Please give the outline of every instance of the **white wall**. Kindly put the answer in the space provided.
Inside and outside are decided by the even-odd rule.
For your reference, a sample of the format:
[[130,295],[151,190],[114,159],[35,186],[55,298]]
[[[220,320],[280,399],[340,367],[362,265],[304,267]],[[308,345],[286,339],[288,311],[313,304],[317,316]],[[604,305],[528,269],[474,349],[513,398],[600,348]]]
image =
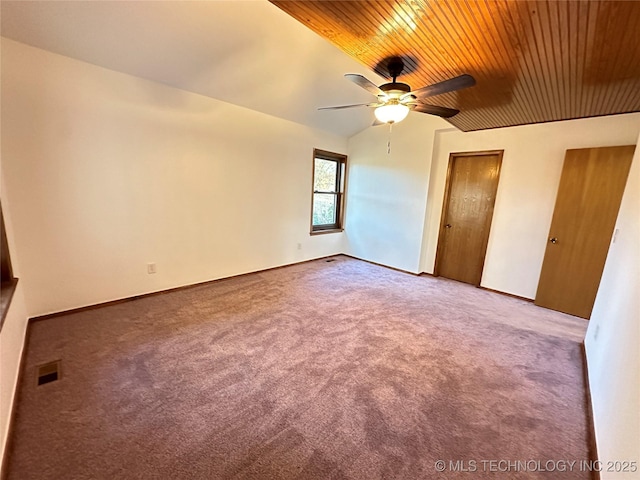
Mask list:
[[[11,205],[17,257],[21,260],[21,272],[28,315],[33,316],[203,281],[342,252],[343,234],[309,236],[313,147],[346,154],[346,139],[243,108],[84,63],[2,38],[2,169]],[[157,263],[157,275],[147,275],[147,262]]]
[[[618,232],[610,248],[585,340],[589,371],[590,387],[599,457],[603,461],[636,461],[640,470],[640,238],[640,148],[637,147],[616,225]],[[621,474],[602,472],[602,480],[612,479],[638,478],[638,473]]]
[[[427,191],[434,137],[433,131],[451,126],[441,118],[413,113],[402,122],[394,126],[390,137],[388,126],[371,127],[350,138],[348,146],[349,158],[346,226],[346,254],[416,273],[420,272],[420,252],[423,234],[423,220],[427,203]],[[387,142],[391,139],[391,152],[387,155]]]

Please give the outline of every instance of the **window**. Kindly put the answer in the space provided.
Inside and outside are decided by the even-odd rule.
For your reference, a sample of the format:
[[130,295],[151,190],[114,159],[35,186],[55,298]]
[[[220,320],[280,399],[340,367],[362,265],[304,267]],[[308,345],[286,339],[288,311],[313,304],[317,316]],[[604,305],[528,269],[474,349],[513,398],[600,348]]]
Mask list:
[[342,230],[343,219],[346,164],[347,156],[320,150],[314,149],[313,185],[311,234],[334,232]]
[[12,297],[14,292],[17,281],[13,276],[9,254],[8,244],[5,231],[1,206],[0,208],[0,331],[3,326],[5,317]]
[[8,282],[13,281],[13,276],[9,254],[8,244],[5,231],[1,205],[0,207],[0,282],[4,288]]

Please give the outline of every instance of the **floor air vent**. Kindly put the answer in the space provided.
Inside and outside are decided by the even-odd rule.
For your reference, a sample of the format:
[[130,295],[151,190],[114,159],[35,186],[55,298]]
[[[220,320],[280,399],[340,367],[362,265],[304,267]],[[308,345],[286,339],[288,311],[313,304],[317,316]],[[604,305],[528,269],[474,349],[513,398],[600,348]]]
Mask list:
[[327,259],[326,261],[327,263],[329,262],[333,262],[336,260],[332,258],[331,259]]
[[61,378],[60,360],[52,362],[46,364],[40,365],[37,370],[37,384],[38,386],[56,381]]

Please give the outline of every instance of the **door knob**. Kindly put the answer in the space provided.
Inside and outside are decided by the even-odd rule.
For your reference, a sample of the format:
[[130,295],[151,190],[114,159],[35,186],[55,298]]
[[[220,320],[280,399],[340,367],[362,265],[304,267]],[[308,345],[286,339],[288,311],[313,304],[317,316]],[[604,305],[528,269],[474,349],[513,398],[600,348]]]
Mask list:
[[549,242],[553,244],[557,244],[558,243],[558,239],[555,237],[553,237],[549,239]]
[[446,223],[445,228],[450,228],[453,226],[451,224],[447,224]]

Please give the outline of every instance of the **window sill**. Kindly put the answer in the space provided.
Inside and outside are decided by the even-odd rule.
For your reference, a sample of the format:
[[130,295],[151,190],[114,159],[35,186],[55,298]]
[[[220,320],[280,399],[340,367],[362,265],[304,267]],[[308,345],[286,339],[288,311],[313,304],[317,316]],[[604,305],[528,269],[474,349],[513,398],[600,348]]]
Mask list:
[[7,313],[19,279],[15,278],[14,279],[1,282],[0,293],[0,332],[4,324],[4,321]]
[[344,229],[340,228],[338,229],[333,229],[319,230],[311,231],[310,234],[311,236],[318,235],[334,233],[339,233],[344,231]]

